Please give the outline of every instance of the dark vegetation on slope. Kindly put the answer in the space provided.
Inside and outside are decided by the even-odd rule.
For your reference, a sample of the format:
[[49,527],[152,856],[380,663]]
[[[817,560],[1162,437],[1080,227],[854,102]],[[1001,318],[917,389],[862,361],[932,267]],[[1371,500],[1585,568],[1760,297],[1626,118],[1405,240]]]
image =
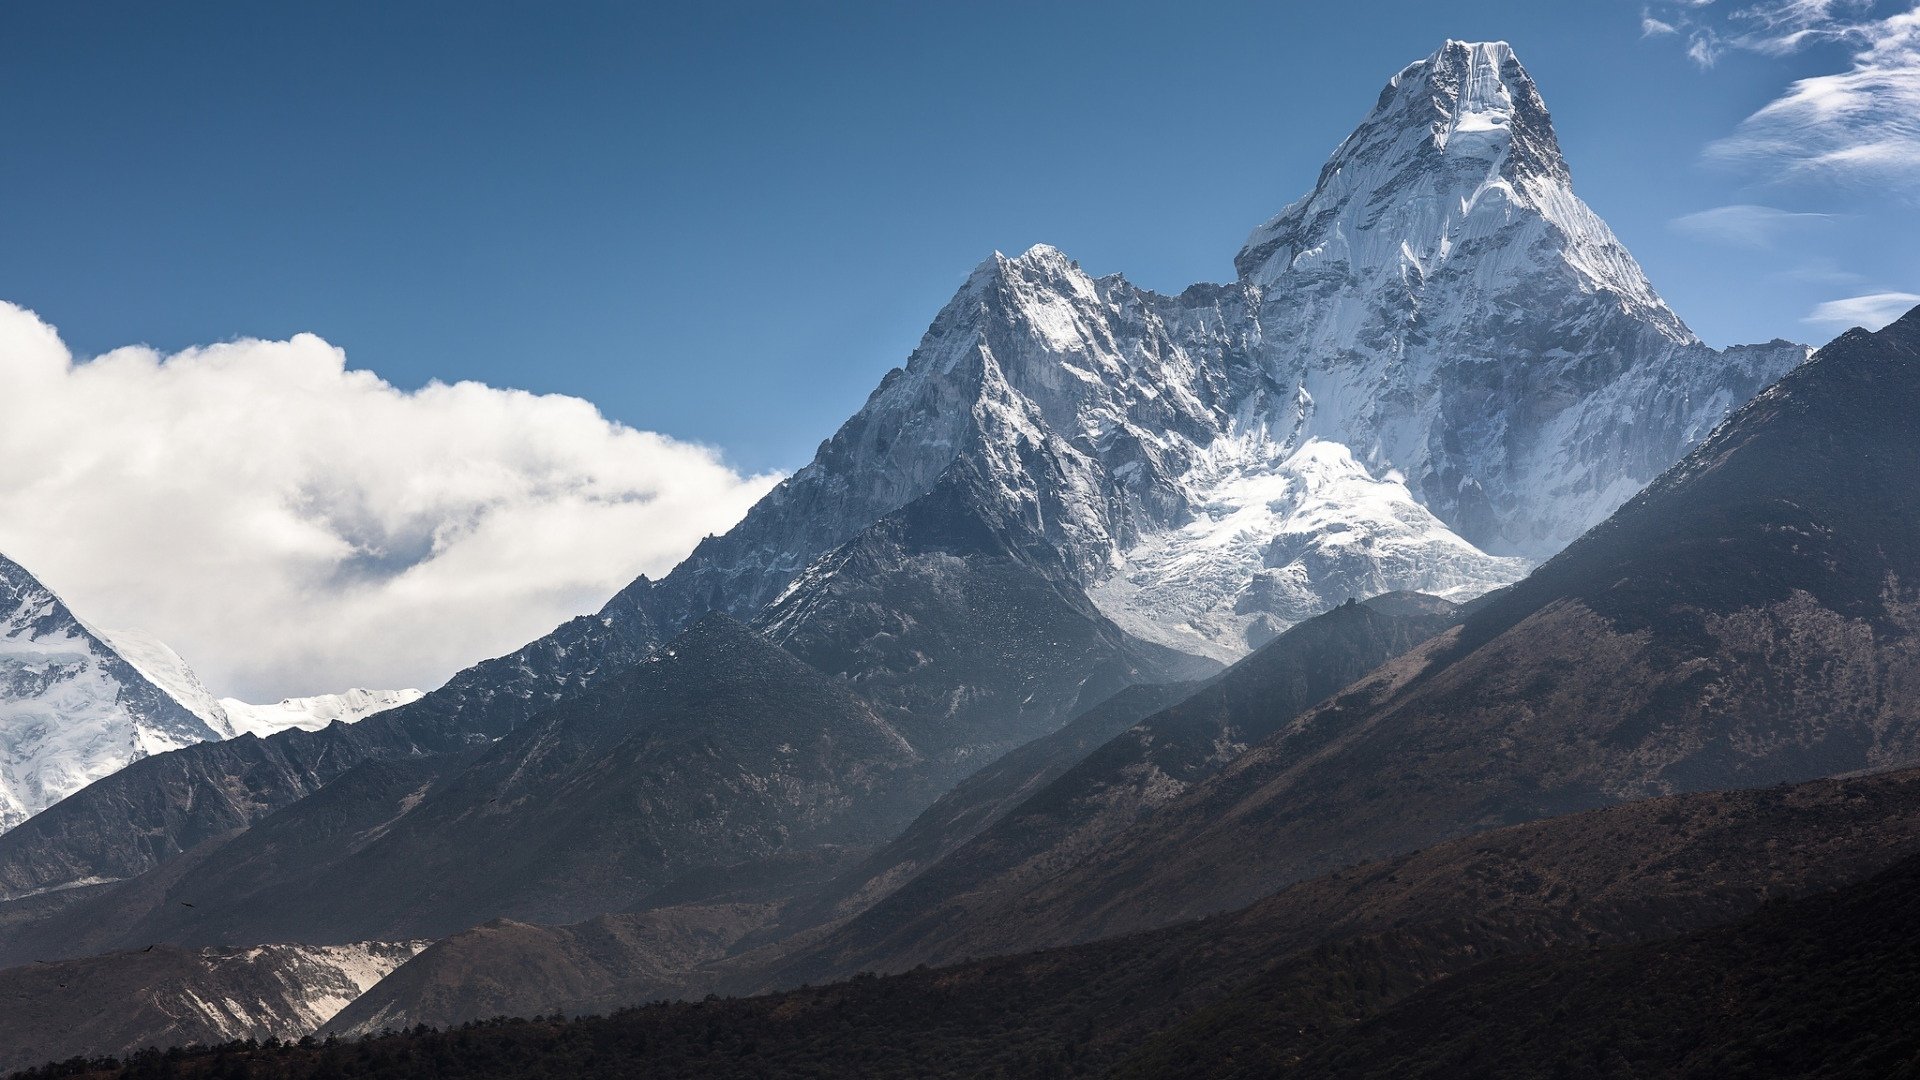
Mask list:
[[[499,1022],[443,1033],[422,1030],[359,1042],[153,1055],[112,1069],[77,1062],[63,1075],[224,1077],[915,1076],[1179,1075],[1268,1075],[1289,1061],[1321,1059],[1370,1030],[1355,1021],[1417,1008],[1425,987],[1446,993],[1460,974],[1494,961],[1567,947],[1581,951],[1670,936],[1745,918],[1768,903],[1861,881],[1920,850],[1920,770],[1770,789],[1673,797],[1493,832],[1300,884],[1242,912],[1087,945],[759,997],[639,1008],[596,1019]],[[1910,920],[1877,930],[1895,940],[1910,932]],[[1704,1019],[1675,1013],[1674,1031]]]
[[1357,1080],[1414,1080],[1472,1075],[1490,1080],[1546,1080],[1573,1075],[1609,1078],[1888,1078],[1920,1076],[1920,1032],[1911,1021],[1920,995],[1920,859],[1910,858],[1870,880],[1829,894],[1774,904],[1734,925],[1661,942],[1592,950],[1560,950],[1538,957],[1497,962],[1419,994],[1308,1058],[1299,1075]]

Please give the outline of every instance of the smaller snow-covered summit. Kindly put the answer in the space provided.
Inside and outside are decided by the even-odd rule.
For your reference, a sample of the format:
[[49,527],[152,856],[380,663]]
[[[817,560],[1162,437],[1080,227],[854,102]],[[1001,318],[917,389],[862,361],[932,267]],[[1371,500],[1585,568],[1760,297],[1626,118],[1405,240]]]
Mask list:
[[219,703],[234,733],[265,736],[287,729],[318,730],[335,722],[352,723],[371,715],[407,704],[423,696],[423,692],[416,689],[382,691],[354,688],[335,694],[290,698],[272,704],[256,705],[232,698],[220,699]]

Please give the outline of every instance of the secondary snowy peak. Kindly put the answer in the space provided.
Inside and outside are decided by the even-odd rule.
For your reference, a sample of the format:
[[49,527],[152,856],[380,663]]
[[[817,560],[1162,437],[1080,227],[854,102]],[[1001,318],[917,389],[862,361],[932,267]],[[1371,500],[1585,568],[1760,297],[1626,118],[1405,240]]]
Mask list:
[[277,703],[257,705],[232,698],[220,699],[218,703],[235,735],[250,734],[263,737],[287,729],[318,730],[336,722],[353,723],[372,715],[407,704],[424,696],[422,691],[415,689],[383,691],[354,688],[341,693],[283,699]]
[[356,690],[265,705],[215,698],[178,653],[150,634],[137,630],[99,630],[72,613],[60,599],[20,565],[0,556],[0,833],[78,790],[145,757],[240,734],[265,735],[290,728],[317,729],[335,721],[351,722],[422,697],[418,690],[382,691]]
[[55,595],[18,564],[0,556],[0,832],[10,828],[67,795],[139,758],[222,737],[225,733],[172,698],[77,617]]

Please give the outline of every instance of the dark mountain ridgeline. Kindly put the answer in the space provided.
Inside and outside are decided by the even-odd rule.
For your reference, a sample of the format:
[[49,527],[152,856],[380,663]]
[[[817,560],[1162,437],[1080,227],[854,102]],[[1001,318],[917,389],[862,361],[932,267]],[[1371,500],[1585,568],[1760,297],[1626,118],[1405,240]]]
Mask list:
[[[139,880],[47,920],[35,937],[79,935],[117,901],[146,907],[121,938],[196,943],[245,943],[291,939],[322,942],[438,936],[504,915],[563,922],[629,907],[687,874],[744,864],[848,844],[857,849],[887,837],[922,801],[902,772],[918,758],[862,701],[725,616],[711,616],[662,647],[653,659],[537,717],[484,749],[410,766],[445,774],[375,785],[368,773],[351,774],[231,840],[159,895]],[[353,828],[319,828],[328,806],[336,804]]]
[[275,898],[290,894],[295,912],[324,902],[323,882],[338,864],[387,831],[427,795],[459,774],[481,750],[464,753],[361,763],[313,794],[267,815],[252,826],[211,838],[146,873],[123,882],[71,891],[80,894],[63,907],[22,924],[0,938],[0,966],[139,948],[158,942],[187,946],[240,946],[285,940],[350,941],[353,935],[333,936],[325,931],[351,919],[333,918],[300,923],[300,934],[284,933],[289,913],[261,906],[286,902]]
[[[930,951],[927,934],[1013,866],[1033,874],[1114,832],[1175,790],[1218,768],[1232,751],[1381,661],[1452,623],[1454,605],[1428,596],[1392,594],[1363,603],[1349,604],[1292,629],[1217,679],[1129,728],[1123,720],[1169,692],[1167,687],[1134,687],[961,783],[890,843],[822,890],[806,892],[773,923],[728,941],[734,959],[714,950],[678,971],[656,962],[651,940],[616,938],[633,970],[625,979],[609,975],[622,965],[608,949],[581,951],[580,940],[600,940],[605,932],[572,927],[481,930],[444,941],[347,1011],[342,1024],[364,1024],[369,1017],[442,1024],[492,1016],[510,1001],[542,1013],[546,1003],[582,1000],[583,986],[599,986],[600,1002],[699,995],[716,986],[736,991],[827,980],[860,970],[889,970],[948,959]],[[861,913],[817,943],[807,929],[835,917],[836,909]],[[511,999],[494,992],[513,970],[539,971],[542,977],[515,982]],[[956,847],[964,854],[938,862],[925,880],[910,880],[919,866]],[[673,924],[680,912],[654,911],[650,925]],[[496,965],[474,993],[462,991],[488,964]],[[1089,733],[1114,727],[1122,733],[1096,744]],[[888,950],[903,940],[922,951],[898,955]],[[609,926],[631,926],[632,917],[615,916]]]
[[780,925],[771,932],[781,936],[861,911],[999,820],[1097,748],[1141,720],[1195,693],[1203,683],[1182,682],[1131,685],[1082,713],[1055,732],[1015,749],[963,780],[918,816],[897,836],[825,887],[808,893],[782,915]]
[[530,715],[639,661],[656,641],[649,623],[609,616],[576,618],[513,654],[476,664],[420,700],[350,725],[336,724],[315,732],[288,730],[264,739],[248,736],[196,745],[140,761],[81,790],[0,836],[0,900],[92,881],[132,878],[203,842],[245,826],[320,789],[330,781],[364,762],[454,752],[497,738]]

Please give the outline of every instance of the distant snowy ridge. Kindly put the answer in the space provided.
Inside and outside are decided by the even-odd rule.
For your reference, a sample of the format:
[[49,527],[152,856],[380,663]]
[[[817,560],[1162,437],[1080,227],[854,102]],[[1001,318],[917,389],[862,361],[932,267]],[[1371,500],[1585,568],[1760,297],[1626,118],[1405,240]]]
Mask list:
[[289,698],[270,704],[252,704],[236,698],[215,698],[178,653],[152,635],[140,630],[97,631],[138,671],[226,737],[248,734],[262,737],[287,729],[318,730],[333,722],[352,723],[366,717],[419,699],[424,693],[416,689],[386,690],[349,689],[341,693]]
[[148,632],[132,628],[111,630],[89,627],[146,678],[204,721],[223,738],[236,734],[220,701],[201,682],[188,663],[172,648]]
[[335,722],[352,723],[371,715],[407,704],[422,697],[424,692],[416,689],[381,691],[354,688],[341,693],[284,699],[277,703],[257,705],[231,698],[220,699],[219,703],[236,734],[250,734],[263,737],[279,731],[295,728],[312,731],[321,729]]

